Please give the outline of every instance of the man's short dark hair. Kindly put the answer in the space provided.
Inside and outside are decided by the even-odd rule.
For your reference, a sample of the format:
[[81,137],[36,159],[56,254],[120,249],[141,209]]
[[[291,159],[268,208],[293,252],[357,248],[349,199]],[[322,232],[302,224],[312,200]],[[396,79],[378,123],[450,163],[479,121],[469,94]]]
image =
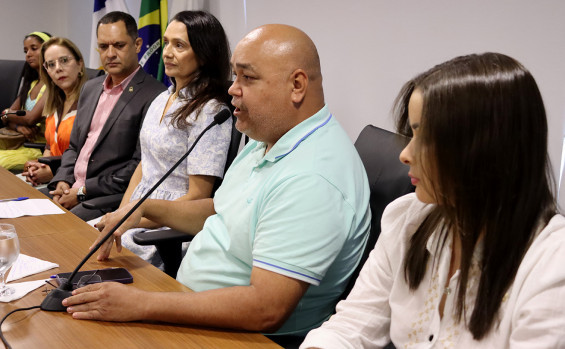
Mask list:
[[138,35],[137,23],[133,17],[129,14],[124,12],[118,11],[114,11],[109,13],[108,13],[102,17],[99,21],[97,25],[97,37],[98,35],[98,29],[101,24],[109,24],[118,22],[123,21],[125,25],[128,34],[134,42],[137,39]]

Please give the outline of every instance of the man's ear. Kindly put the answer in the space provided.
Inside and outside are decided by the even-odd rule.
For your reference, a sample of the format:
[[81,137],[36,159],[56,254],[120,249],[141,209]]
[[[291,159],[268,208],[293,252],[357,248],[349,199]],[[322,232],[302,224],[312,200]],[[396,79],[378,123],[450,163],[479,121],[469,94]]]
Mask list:
[[143,39],[141,37],[137,37],[139,38],[136,38],[135,43],[136,53],[139,53],[141,49],[143,43]]
[[298,69],[293,72],[291,76],[292,84],[292,89],[291,96],[292,102],[297,104],[302,102],[305,96],[308,85],[309,80],[307,75],[305,71],[301,69]]

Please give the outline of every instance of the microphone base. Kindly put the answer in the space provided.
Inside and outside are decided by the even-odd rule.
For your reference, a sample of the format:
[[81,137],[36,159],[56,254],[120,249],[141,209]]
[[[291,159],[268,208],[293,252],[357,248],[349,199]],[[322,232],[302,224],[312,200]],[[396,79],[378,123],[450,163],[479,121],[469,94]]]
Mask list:
[[72,291],[65,290],[59,287],[60,288],[53,289],[46,297],[40,305],[40,309],[45,311],[62,312],[66,312],[66,307],[62,305],[62,301],[66,298],[72,296]]

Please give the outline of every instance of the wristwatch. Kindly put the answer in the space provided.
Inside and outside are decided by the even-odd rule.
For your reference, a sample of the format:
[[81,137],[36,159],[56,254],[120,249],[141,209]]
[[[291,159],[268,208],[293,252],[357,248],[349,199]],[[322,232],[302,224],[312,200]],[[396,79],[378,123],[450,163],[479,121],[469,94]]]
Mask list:
[[78,189],[77,196],[77,198],[79,202],[84,202],[86,199],[85,188],[86,187],[82,186]]

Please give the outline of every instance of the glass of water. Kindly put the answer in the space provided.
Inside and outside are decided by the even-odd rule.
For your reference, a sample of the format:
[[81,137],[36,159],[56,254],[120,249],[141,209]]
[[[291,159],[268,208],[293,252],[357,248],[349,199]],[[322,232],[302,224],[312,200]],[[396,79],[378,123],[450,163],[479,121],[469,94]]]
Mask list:
[[0,223],[0,296],[5,296],[13,294],[15,291],[13,288],[6,286],[5,277],[6,272],[16,260],[19,254],[19,241],[14,226],[10,224]]

